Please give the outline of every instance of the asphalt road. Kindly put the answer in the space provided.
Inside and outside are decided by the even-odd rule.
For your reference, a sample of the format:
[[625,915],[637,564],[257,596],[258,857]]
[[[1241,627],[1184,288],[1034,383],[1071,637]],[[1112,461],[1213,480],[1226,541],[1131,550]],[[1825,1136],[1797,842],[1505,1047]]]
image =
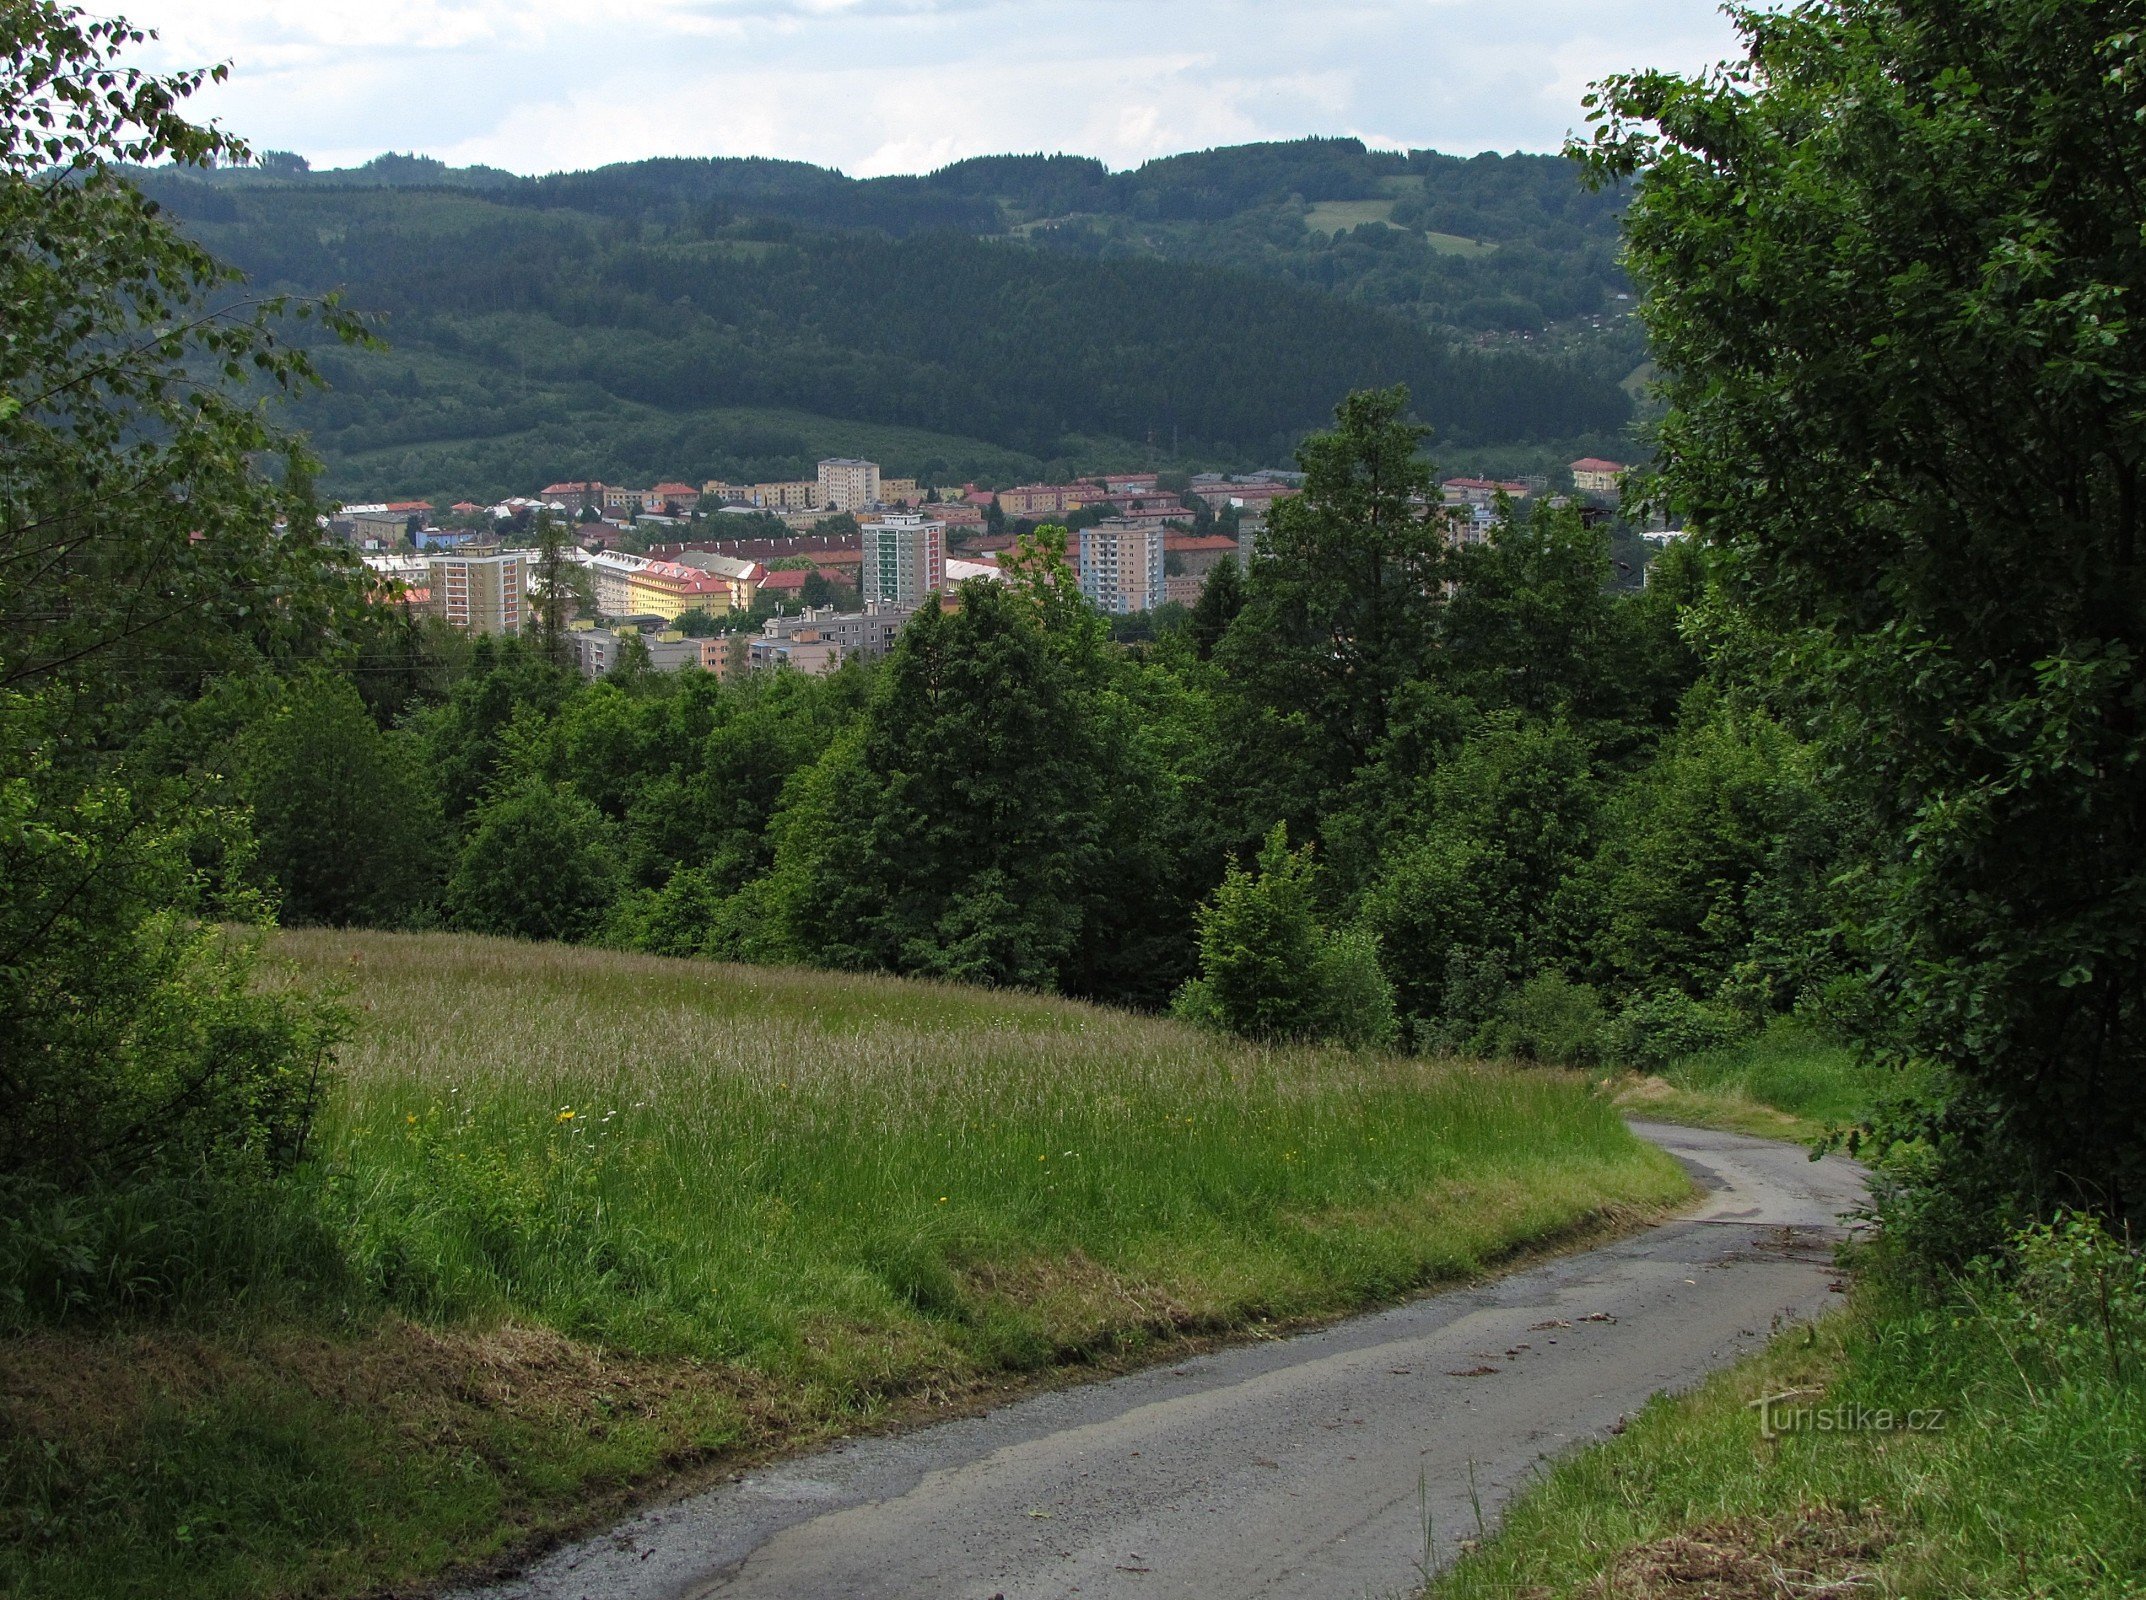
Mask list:
[[980,1416],[842,1446],[645,1513],[598,1537],[558,1551],[514,1582],[481,1591],[486,1600],[697,1600],[701,1597],[890,1597],[1226,1600],[1406,1594],[1530,1478],[1542,1459],[1604,1433],[1658,1390],[1680,1388],[1759,1346],[1776,1326],[1824,1311],[1831,1297],[1830,1247],[1839,1214],[1862,1198],[1862,1172],[1836,1157],[1812,1164],[1801,1149],[1729,1134],[1634,1122],[1635,1130],[1674,1152],[1708,1189],[1695,1210],[1630,1239],[1297,1337],[1239,1346],[1115,1380],[1032,1396]]

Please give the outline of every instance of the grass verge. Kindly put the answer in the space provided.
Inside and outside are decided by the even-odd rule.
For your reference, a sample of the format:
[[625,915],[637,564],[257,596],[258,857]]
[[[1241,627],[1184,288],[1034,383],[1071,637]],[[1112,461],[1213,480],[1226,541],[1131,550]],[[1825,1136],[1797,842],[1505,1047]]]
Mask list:
[[587,1522],[667,1476],[949,1404],[1064,1366],[1123,1364],[1175,1341],[1336,1314],[1680,1198],[1683,1176],[1570,1076],[1228,1043],[1159,1022],[1060,1001],[805,971],[770,971],[456,937],[310,932],[278,939],[296,983],[340,985],[364,1021],[319,1137],[321,1168],[282,1249],[255,1244],[283,1278],[158,1326],[49,1331],[9,1341],[0,1371],[0,1591],[30,1595],[330,1595],[402,1588],[513,1554]]
[[1853,1049],[1830,1043],[1792,1018],[1778,1018],[1759,1034],[1729,1046],[1684,1057],[1655,1075],[1636,1074],[1611,1082],[1613,1103],[1633,1115],[1778,1139],[1811,1142],[1833,1127],[1851,1123],[1867,1108],[1887,1078],[1886,1070],[1864,1064]]
[[[2133,1597],[2146,1592],[2146,1347],[2137,1260],[2103,1252],[2134,1283],[2128,1308],[2106,1327],[2095,1310],[2097,1269],[2074,1272],[2060,1294],[1972,1281],[1943,1293],[1866,1280],[1842,1314],[1779,1336],[1765,1352],[1682,1396],[1656,1399],[1616,1438],[1565,1460],[1511,1509],[1498,1532],[1430,1587],[1431,1600],[1780,1600],[1817,1595],[1977,1596],[2000,1600]],[[1763,1430],[1755,1401],[1784,1395]]]

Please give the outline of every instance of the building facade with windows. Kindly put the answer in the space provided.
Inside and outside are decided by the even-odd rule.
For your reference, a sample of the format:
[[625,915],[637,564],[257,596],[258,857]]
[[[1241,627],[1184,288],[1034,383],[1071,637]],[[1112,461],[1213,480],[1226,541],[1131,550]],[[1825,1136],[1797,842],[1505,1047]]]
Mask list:
[[838,512],[854,513],[879,503],[882,491],[880,467],[877,463],[857,458],[829,458],[817,463],[817,503]]
[[1166,530],[1160,523],[1113,518],[1080,531],[1078,575],[1082,593],[1100,610],[1112,615],[1151,611],[1164,602],[1166,595]]
[[918,514],[895,513],[862,523],[863,557],[861,568],[861,595],[868,605],[873,602],[895,606],[913,607],[945,587],[945,522]]
[[427,562],[431,609],[450,626],[472,632],[495,635],[520,634],[528,617],[529,551],[456,551],[432,555]]

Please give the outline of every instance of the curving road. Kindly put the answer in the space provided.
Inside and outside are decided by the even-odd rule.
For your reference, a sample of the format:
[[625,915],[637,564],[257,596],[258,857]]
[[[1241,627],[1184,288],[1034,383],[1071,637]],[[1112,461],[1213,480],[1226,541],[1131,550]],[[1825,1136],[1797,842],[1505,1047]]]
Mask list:
[[488,1600],[667,1600],[866,1597],[1074,1597],[1087,1600],[1389,1595],[1407,1592],[1528,1481],[1542,1458],[1604,1433],[1658,1390],[1682,1387],[1760,1345],[1776,1326],[1823,1311],[1834,1283],[1829,1242],[1864,1191],[1861,1169],[1834,1157],[1812,1164],[1802,1149],[1730,1134],[1635,1122],[1634,1130],[1675,1153],[1707,1190],[1698,1208],[1634,1238],[1286,1340],[1240,1346],[1103,1383],[1036,1395],[978,1417],[845,1445],[642,1514],[605,1535],[559,1551],[513,1582],[480,1592]]

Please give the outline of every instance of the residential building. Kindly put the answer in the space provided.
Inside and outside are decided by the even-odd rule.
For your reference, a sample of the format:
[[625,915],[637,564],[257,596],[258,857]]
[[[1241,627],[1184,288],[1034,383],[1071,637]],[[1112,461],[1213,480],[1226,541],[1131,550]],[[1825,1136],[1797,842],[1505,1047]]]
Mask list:
[[1515,501],[1528,498],[1532,490],[1525,482],[1510,480],[1503,481],[1469,477],[1457,477],[1442,482],[1443,498],[1448,505],[1464,505],[1472,507],[1492,507],[1501,494]]
[[883,476],[880,480],[877,497],[882,504],[907,506],[922,503],[924,492],[915,478],[888,478]]
[[734,497],[749,505],[763,509],[804,511],[816,509],[824,503],[820,498],[820,485],[817,479],[758,483],[733,492]]
[[1575,488],[1580,493],[1615,497],[1620,491],[1622,478],[1628,469],[1625,465],[1600,458],[1586,457],[1573,462],[1569,465]]
[[480,548],[434,554],[427,563],[431,610],[451,626],[477,633],[497,635],[518,634],[524,626],[530,572],[529,551]]
[[558,505],[570,515],[577,514],[586,509],[601,509],[606,488],[602,482],[590,480],[554,483],[545,487],[537,497],[545,503]]
[[861,566],[861,595],[866,602],[911,607],[921,604],[926,596],[945,588],[945,522],[916,513],[890,513],[862,524],[863,558]]
[[690,515],[697,507],[701,496],[699,490],[684,482],[670,481],[656,484],[647,492],[649,503],[647,509],[666,511],[681,515]]
[[754,668],[785,666],[817,676],[831,672],[853,656],[868,659],[887,653],[916,607],[872,602],[862,612],[840,613],[831,607],[811,608],[794,615],[768,619],[761,634],[749,641],[747,663]]
[[592,680],[606,675],[618,666],[628,640],[639,637],[652,670],[675,671],[697,668],[714,673],[720,680],[729,671],[729,647],[736,641],[726,637],[697,638],[669,630],[650,632],[631,624],[600,626],[584,621],[569,623],[565,637],[582,677]]
[[612,550],[603,550],[592,554],[586,564],[595,611],[605,616],[617,618],[635,611],[632,588],[633,575],[648,564],[649,558]]
[[997,501],[1003,515],[1011,519],[1026,520],[1044,516],[1065,514],[1106,498],[1104,491],[1094,484],[1077,483],[1053,485],[1031,484],[998,491]]
[[1144,523],[1130,519],[1112,518],[1079,532],[1078,573],[1081,591],[1098,609],[1114,615],[1151,611],[1165,600],[1166,533],[1161,523]]
[[817,505],[831,508],[838,512],[855,513],[880,502],[882,491],[879,464],[857,458],[831,458],[822,460],[817,464]]
[[1222,559],[1237,559],[1239,540],[1226,534],[1200,535],[1169,533],[1163,538],[1167,561],[1177,566],[1182,573],[1203,580]]
[[1192,485],[1192,493],[1218,512],[1230,505],[1265,510],[1276,500],[1293,496],[1301,491],[1289,485],[1269,480],[1212,482],[1195,479]]
[[629,611],[633,614],[654,615],[671,621],[689,610],[723,614],[732,608],[732,591],[728,579],[675,562],[648,560],[628,576]]
[[1080,481],[1101,486],[1108,495],[1128,493],[1153,493],[1157,487],[1159,474],[1152,472],[1137,473],[1110,473],[1085,475]]
[[729,593],[729,609],[748,609],[767,576],[766,569],[755,561],[734,555],[688,549],[676,557],[678,564],[694,568],[710,575],[725,585]]
[[1240,515],[1237,532],[1238,546],[1238,559],[1242,570],[1249,573],[1258,547],[1266,530],[1266,518],[1264,512],[1246,511]]
[[660,502],[654,498],[653,491],[615,486],[604,486],[598,502],[599,508],[607,519],[629,521],[643,511],[660,509]]

